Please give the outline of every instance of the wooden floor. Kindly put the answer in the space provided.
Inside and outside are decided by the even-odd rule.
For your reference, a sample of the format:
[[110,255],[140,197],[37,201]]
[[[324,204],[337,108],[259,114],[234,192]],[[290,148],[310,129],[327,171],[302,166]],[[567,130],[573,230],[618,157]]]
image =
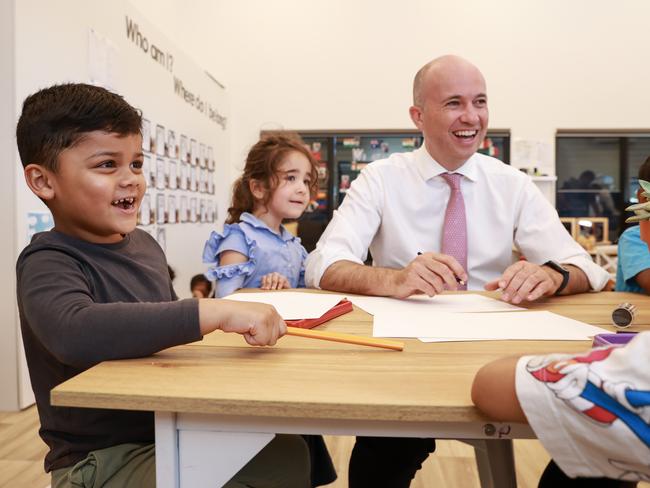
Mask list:
[[[0,488],[46,488],[51,481],[43,470],[43,459],[46,452],[46,446],[38,436],[38,419],[35,406],[21,412],[11,413],[0,412]],[[430,456],[412,484],[412,488],[438,487],[453,488],[479,488],[478,476],[472,447],[457,441],[438,441],[435,455]],[[515,453],[517,468],[518,488],[535,488],[540,474],[550,458],[537,440],[515,441]],[[325,437],[339,474],[339,479],[327,488],[345,488],[347,484],[347,464],[354,441],[354,437]],[[650,483],[640,483],[638,488],[650,488]]]

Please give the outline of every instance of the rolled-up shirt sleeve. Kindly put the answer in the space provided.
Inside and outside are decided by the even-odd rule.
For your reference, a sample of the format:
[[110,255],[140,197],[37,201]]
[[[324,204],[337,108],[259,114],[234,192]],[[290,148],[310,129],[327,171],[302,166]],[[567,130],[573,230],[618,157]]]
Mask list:
[[308,256],[305,266],[305,274],[306,286],[314,288],[320,288],[320,281],[327,268],[337,261],[347,260],[359,264],[363,264],[367,257],[369,247],[381,223],[384,198],[384,187],[379,169],[369,165],[363,170],[359,176],[352,184],[340,208],[334,212],[333,218],[320,238],[314,251]]
[[601,290],[607,283],[610,278],[609,273],[592,261],[590,256],[571,236],[563,226],[554,207],[548,202],[534,183],[530,180],[521,195],[522,201],[519,206],[519,214],[515,231],[514,242],[516,246],[530,262],[541,265],[550,260],[563,264],[574,265],[583,271],[588,279],[591,289],[597,291]]

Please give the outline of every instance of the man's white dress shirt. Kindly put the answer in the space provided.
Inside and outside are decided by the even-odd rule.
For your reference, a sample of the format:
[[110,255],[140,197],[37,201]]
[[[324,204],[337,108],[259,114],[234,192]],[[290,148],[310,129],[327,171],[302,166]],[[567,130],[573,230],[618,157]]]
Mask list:
[[[369,249],[375,266],[401,269],[416,257],[418,252],[440,252],[445,211],[450,194],[450,187],[440,175],[448,171],[430,157],[424,146],[414,152],[393,154],[388,158],[370,163],[352,184],[341,207],[334,212],[333,218],[306,262],[306,285],[317,288],[326,269],[336,261],[346,260],[361,264],[365,261]],[[587,252],[575,242],[560,222],[556,211],[526,174],[494,158],[477,153],[455,172],[462,174],[461,187],[466,209],[468,248],[468,290],[480,290],[488,282],[497,278],[514,262],[513,245],[532,263],[542,264],[550,260],[577,266],[585,272],[593,290],[602,290],[609,278],[608,273],[594,263]]]

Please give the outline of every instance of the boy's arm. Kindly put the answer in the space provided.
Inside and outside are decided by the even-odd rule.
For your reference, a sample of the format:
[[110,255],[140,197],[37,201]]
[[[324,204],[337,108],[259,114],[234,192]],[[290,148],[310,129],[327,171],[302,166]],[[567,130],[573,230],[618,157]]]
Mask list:
[[518,357],[506,357],[491,362],[483,366],[476,375],[472,387],[472,400],[477,407],[491,419],[499,421],[507,421],[523,423],[527,422],[516,394],[515,385],[515,373]]
[[90,286],[78,262],[63,252],[38,252],[20,264],[18,270],[18,294],[23,326],[28,326],[42,345],[61,363],[84,369],[105,360],[140,357],[149,355],[169,347],[200,340],[203,334],[218,329],[242,334],[248,343],[256,345],[271,345],[285,332],[284,323],[271,306],[256,307],[219,300],[198,301],[194,299],[153,303],[142,303],[136,300],[111,303],[95,303]]

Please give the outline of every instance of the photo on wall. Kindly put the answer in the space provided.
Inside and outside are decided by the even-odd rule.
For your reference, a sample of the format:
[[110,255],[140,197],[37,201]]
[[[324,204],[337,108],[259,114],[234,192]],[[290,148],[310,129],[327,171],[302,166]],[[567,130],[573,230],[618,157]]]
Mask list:
[[177,215],[176,195],[169,195],[167,205],[167,223],[173,224],[178,222]]
[[207,222],[207,212],[206,203],[204,199],[199,199],[199,222],[203,223]]
[[199,155],[200,153],[199,166],[202,167],[206,167],[207,163],[207,153],[206,146],[202,143],[200,144]]
[[148,154],[144,154],[143,158],[142,169],[142,173],[146,184],[148,187],[151,183],[151,156]]
[[171,189],[177,189],[178,185],[177,164],[176,160],[170,160],[168,163],[168,187]]
[[189,203],[190,203],[189,208],[189,221],[193,223],[197,222],[197,200],[194,196],[193,198],[190,198]]
[[215,202],[211,201],[210,201],[208,205],[208,222],[213,223],[217,217],[216,212],[216,207]]
[[190,164],[193,166],[197,164],[198,160],[198,144],[196,140],[195,139],[191,139],[190,144]]
[[182,190],[187,190],[189,187],[189,175],[190,167],[187,162],[181,161],[180,164],[180,171],[179,188]]
[[[165,156],[165,143],[166,139],[165,135],[165,128],[161,125],[158,124],[156,127],[155,151],[155,153],[160,156]],[[152,152],[154,152],[153,150],[152,148]]]
[[164,189],[166,186],[166,175],[165,160],[162,158],[157,158],[156,165],[156,189]]
[[151,150],[151,126],[149,120],[142,118],[142,147],[143,151],[150,152]]
[[139,211],[138,220],[139,225],[148,225],[152,223],[151,200],[149,193],[145,193],[142,200]]
[[209,171],[207,175],[207,192],[210,194],[214,194],[214,173],[213,171]]
[[167,132],[166,151],[166,155],[171,158],[176,158],[178,149],[176,139],[175,131],[169,129]]
[[199,192],[204,193],[207,191],[207,170],[204,168],[200,168],[199,185]]
[[182,224],[188,221],[188,201],[187,197],[183,195],[180,198],[179,220]]
[[165,195],[162,193],[158,193],[156,196],[156,224],[163,224],[167,222]]
[[46,211],[37,211],[27,212],[27,222],[28,226],[26,244],[30,243],[34,235],[41,232],[46,232],[54,227],[54,220],[50,210]]
[[190,188],[189,186],[190,191],[195,192],[197,191],[198,184],[197,177],[198,167],[196,166],[191,166],[190,169]]
[[212,146],[208,146],[208,157],[207,166],[210,171],[214,171],[215,167],[214,155],[214,151]]
[[188,160],[189,155],[188,140],[186,135],[182,134],[181,133],[180,140],[180,152],[179,157],[182,163],[183,162],[187,162]]

